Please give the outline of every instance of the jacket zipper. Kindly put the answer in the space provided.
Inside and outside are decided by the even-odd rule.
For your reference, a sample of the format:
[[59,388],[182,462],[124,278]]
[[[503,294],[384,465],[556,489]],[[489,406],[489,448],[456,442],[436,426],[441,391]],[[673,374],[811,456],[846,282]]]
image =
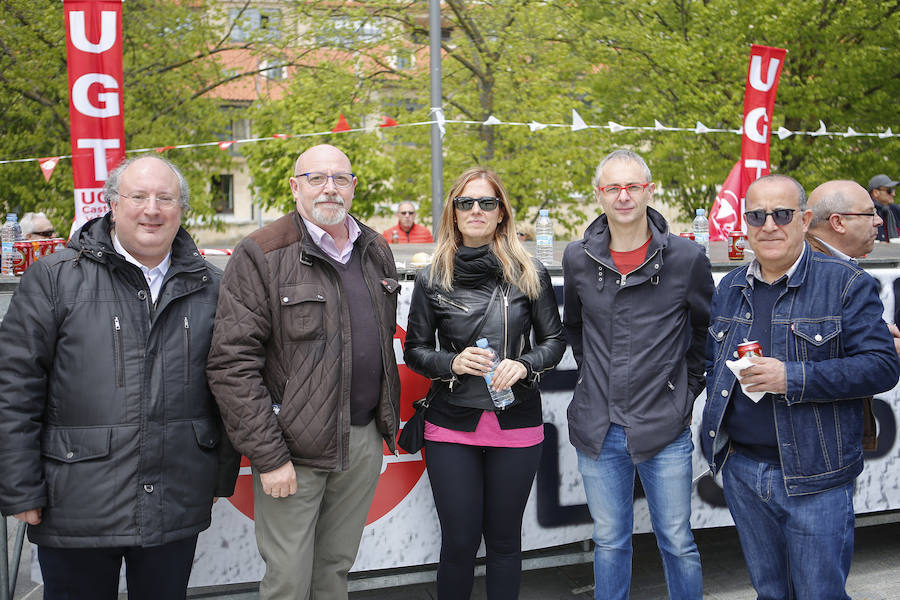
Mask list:
[[466,312],[470,312],[470,308],[464,305],[454,301],[447,297],[441,294],[437,294],[438,301],[442,304],[446,304],[457,308]]
[[[396,432],[399,429],[400,421],[399,411],[390,400],[392,391],[390,385],[391,380],[389,376],[384,358],[382,358],[383,379],[387,392],[388,403],[390,407],[393,421],[393,427]],[[364,277],[368,289],[374,305],[373,308],[377,318],[379,340],[383,349],[384,343],[382,333],[383,327],[382,316],[378,305],[375,301],[375,294],[371,291],[369,280]],[[368,253],[369,243],[366,243],[362,250],[360,258],[360,268],[363,269],[363,263]],[[399,457],[399,451],[396,445],[396,436],[395,441],[394,455]],[[391,338],[391,345],[390,352],[393,352],[393,338]],[[386,293],[379,289],[382,294]]]
[[123,387],[124,383],[124,369],[123,365],[124,359],[122,355],[123,351],[121,339],[121,328],[119,318],[118,316],[114,316],[113,322],[114,326],[114,347],[116,366],[116,379],[118,387]]
[[[596,257],[587,250],[585,248],[585,253],[592,259],[605,267],[610,269],[620,276],[620,287],[624,287],[628,278],[628,274],[621,274],[615,267],[611,267],[607,264]],[[654,259],[659,252],[659,248],[657,248],[652,255],[646,258],[644,262],[632,271],[631,273],[637,272],[652,260]]]
[[184,335],[186,356],[185,357],[185,384],[190,385],[190,362],[191,358],[190,345],[190,326],[188,317],[184,315]]

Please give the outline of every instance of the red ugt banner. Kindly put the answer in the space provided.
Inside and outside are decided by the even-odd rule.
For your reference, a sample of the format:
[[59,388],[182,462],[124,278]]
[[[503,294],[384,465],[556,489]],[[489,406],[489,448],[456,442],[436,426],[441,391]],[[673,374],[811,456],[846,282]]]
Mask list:
[[725,240],[731,231],[742,229],[741,221],[747,188],[753,181],[770,173],[770,151],[771,121],[778,82],[786,53],[786,49],[752,45],[745,90],[744,114],[742,132],[741,161],[735,166],[739,169],[740,177],[738,181],[734,168],[728,177],[710,212],[710,240]]
[[122,24],[122,0],[64,0],[70,100],[70,115],[75,207],[75,229],[94,217],[103,215],[108,209],[101,196],[102,187],[110,170],[120,163],[125,154],[123,111]]

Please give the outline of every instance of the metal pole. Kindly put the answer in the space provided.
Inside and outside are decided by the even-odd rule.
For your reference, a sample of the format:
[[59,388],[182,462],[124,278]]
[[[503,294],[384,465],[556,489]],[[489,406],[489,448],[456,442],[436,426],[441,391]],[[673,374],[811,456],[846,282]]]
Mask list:
[[[429,0],[430,66],[430,99],[432,108],[442,108],[441,72],[441,23],[440,0]],[[432,228],[433,236],[437,239],[439,231],[443,202],[442,179],[443,175],[442,152],[442,142],[441,133],[437,122],[431,124],[431,181],[432,203]],[[433,111],[431,115],[432,120],[437,120],[437,116]]]

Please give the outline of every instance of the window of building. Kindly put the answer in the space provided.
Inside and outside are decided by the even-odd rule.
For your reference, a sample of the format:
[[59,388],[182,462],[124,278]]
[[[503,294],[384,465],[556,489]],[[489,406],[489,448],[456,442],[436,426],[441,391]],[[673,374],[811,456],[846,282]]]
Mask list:
[[280,39],[280,9],[267,9],[249,8],[242,10],[233,7],[229,12],[231,31],[230,40],[237,42],[246,42],[252,37],[258,37],[264,40],[274,41]]
[[221,174],[212,176],[211,181],[212,203],[214,209],[217,214],[234,214],[234,186],[232,174]]
[[394,69],[399,70],[409,70],[415,65],[415,57],[409,50],[399,50],[392,56],[392,61]]
[[260,74],[267,79],[274,81],[280,81],[286,79],[286,68],[276,61],[268,60],[262,60],[259,66]]
[[365,43],[378,42],[382,37],[383,33],[380,20],[372,19],[355,19],[344,16],[330,18],[326,28],[320,31],[318,35],[318,42],[323,45],[350,48],[361,42]]

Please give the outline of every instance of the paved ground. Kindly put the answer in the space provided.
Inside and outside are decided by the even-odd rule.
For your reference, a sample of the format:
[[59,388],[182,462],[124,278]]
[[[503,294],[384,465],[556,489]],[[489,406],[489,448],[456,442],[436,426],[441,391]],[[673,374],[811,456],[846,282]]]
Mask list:
[[[847,592],[856,600],[896,600],[900,598],[900,523],[883,523],[857,529],[855,556]],[[752,600],[756,597],[750,585],[735,531],[732,527],[695,531],[703,563],[705,600]],[[520,600],[587,600],[591,598],[592,571],[589,562],[525,571]],[[666,597],[662,568],[652,534],[635,536],[634,571],[631,600],[658,600]],[[433,582],[373,590],[360,590],[368,584],[363,580],[351,582],[350,600],[431,600],[436,598]],[[31,582],[28,572],[31,550],[25,550],[24,569],[14,596],[15,600],[38,600],[42,598],[41,587]],[[254,600],[258,597],[254,589],[206,590],[192,592],[191,597],[228,600]],[[486,600],[483,577],[477,577],[472,600]],[[581,548],[573,546],[567,560],[578,560]],[[417,573],[422,580],[433,579],[433,571]],[[10,518],[10,536],[15,535],[15,525]],[[529,558],[533,560],[537,556],[530,553]]]

